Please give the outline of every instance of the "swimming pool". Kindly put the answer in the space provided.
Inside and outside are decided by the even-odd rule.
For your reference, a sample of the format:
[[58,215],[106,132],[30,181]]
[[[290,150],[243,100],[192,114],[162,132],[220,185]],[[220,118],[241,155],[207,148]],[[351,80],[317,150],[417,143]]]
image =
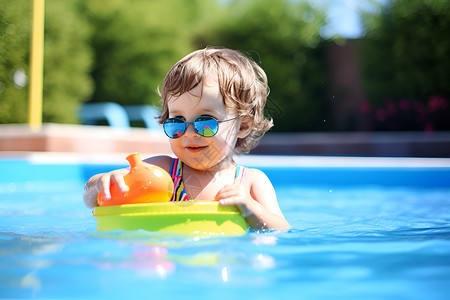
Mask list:
[[57,164],[44,156],[36,159],[0,159],[0,298],[91,298],[102,299],[133,298],[244,299],[251,297],[260,299],[444,299],[450,296],[450,160],[378,159],[342,158],[272,157],[268,159],[249,157],[240,159],[243,163],[263,169],[271,179],[276,189],[281,207],[293,228],[288,231],[251,232],[243,236],[214,238],[178,237],[141,231],[96,233],[94,219],[83,203],[81,194],[85,182],[91,175],[126,165],[114,162],[100,164],[62,159]]

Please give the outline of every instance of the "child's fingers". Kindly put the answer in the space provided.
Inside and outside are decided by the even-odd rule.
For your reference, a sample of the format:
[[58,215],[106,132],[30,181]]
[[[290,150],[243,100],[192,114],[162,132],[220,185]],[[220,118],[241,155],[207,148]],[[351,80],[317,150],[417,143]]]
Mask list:
[[227,206],[236,205],[242,204],[241,203],[238,198],[232,197],[228,197],[230,198],[221,199],[219,200],[219,204],[223,206]]
[[237,195],[238,194],[236,190],[237,189],[232,188],[232,186],[226,186],[219,190],[219,191],[216,195],[215,200],[221,201],[220,200],[232,197]]
[[111,199],[111,185],[114,184],[121,193],[126,193],[129,189],[127,185],[125,183],[123,175],[119,173],[112,172],[105,175],[101,178],[101,186],[103,199],[107,201]]
[[113,173],[111,177],[112,182],[113,181],[120,192],[123,193],[127,192],[129,189],[124,180],[124,176],[121,174]]
[[237,196],[231,197],[219,200],[219,204],[223,206],[236,206],[240,213],[242,217],[247,218],[250,214],[251,216],[251,206],[249,202],[244,198],[239,195]]
[[216,200],[218,200],[220,204],[225,206],[228,205],[240,205],[244,203],[245,202],[246,194],[244,189],[239,185],[228,185],[230,186],[226,186],[220,190],[216,196]]
[[106,200],[106,201],[111,199],[110,188],[110,176],[106,175],[101,178],[101,187],[103,199]]

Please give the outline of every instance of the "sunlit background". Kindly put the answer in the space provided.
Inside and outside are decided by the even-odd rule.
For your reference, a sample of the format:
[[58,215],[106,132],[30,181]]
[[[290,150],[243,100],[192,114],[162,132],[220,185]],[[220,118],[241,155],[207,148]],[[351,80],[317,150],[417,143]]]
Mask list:
[[[349,0],[331,1],[245,0],[145,1],[135,0],[93,1],[77,0],[69,1],[47,0],[45,4],[45,23],[43,105],[43,123],[82,124],[92,123],[83,112],[94,111],[85,104],[101,103],[116,104],[129,110],[131,106],[159,107],[158,88],[171,65],[193,50],[210,46],[228,47],[242,51],[259,63],[269,75],[270,95],[266,111],[276,122],[271,132],[351,132],[408,131],[432,133],[450,130],[450,71],[448,31],[450,33],[449,0],[367,0],[361,1]],[[0,124],[26,123],[29,110],[29,64],[32,15],[32,0],[3,0],[0,4]],[[132,119],[123,121],[133,127],[148,127],[143,120]],[[111,120],[95,120],[98,125],[114,125]]]

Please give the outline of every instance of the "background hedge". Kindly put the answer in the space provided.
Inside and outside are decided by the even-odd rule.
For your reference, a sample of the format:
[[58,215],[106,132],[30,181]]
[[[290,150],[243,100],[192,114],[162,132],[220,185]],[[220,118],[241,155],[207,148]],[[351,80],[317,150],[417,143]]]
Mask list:
[[[333,39],[326,40],[318,34],[326,23],[325,13],[303,1],[275,0],[230,1],[208,0],[176,0],[156,1],[134,0],[70,0],[47,0],[45,25],[44,122],[77,123],[77,110],[82,103],[111,101],[123,104],[159,104],[158,88],[171,65],[192,50],[211,45],[238,49],[252,57],[267,71],[271,90],[268,111],[275,118],[275,131],[310,131],[333,130],[327,122],[331,114],[328,70],[326,49]],[[450,130],[449,100],[450,41],[447,36],[450,31],[449,12],[450,0],[391,0],[379,11],[362,14],[367,33],[359,42],[359,56],[366,99],[361,99],[361,112],[367,120],[365,127],[352,130]],[[27,121],[28,107],[28,67],[32,11],[30,0],[2,0],[0,4],[0,123],[21,123]]]

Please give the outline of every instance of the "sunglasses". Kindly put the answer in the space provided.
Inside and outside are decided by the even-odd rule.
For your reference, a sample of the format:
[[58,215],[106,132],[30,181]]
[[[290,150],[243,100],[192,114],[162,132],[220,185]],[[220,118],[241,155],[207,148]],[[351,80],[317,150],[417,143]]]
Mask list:
[[212,137],[218,132],[220,123],[227,122],[239,118],[240,116],[235,117],[227,120],[219,121],[213,117],[209,116],[199,116],[192,122],[186,122],[180,118],[170,118],[166,120],[163,124],[163,128],[165,133],[169,138],[176,139],[182,136],[185,132],[189,124],[193,124],[195,131],[200,135],[204,137]]

